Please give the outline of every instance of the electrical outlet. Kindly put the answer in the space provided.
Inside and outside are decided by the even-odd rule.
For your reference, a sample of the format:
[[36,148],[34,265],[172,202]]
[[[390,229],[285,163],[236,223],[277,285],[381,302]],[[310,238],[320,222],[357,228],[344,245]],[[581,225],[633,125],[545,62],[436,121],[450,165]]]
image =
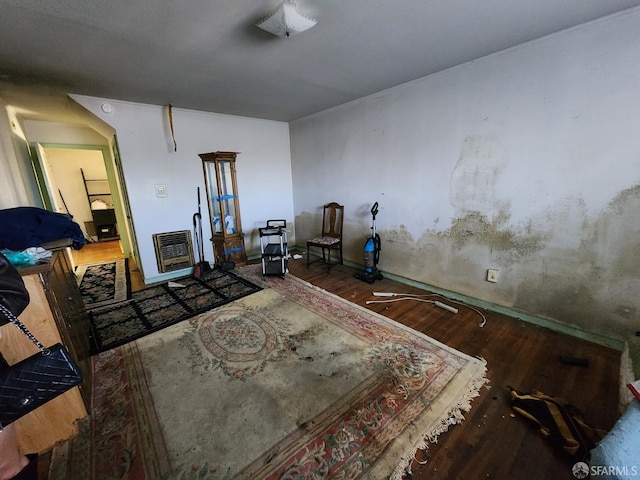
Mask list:
[[499,274],[498,270],[494,269],[487,269],[486,279],[488,282],[497,283],[497,282],[499,278]]

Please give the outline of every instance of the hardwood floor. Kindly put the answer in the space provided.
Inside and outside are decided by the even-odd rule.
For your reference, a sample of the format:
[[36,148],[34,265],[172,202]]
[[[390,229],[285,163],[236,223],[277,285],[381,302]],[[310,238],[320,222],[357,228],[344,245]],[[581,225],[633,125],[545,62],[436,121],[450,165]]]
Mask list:
[[[620,352],[489,311],[482,311],[486,318],[486,325],[480,328],[481,316],[474,310],[442,300],[460,310],[455,314],[427,303],[409,300],[390,303],[364,304],[368,300],[381,299],[372,295],[372,291],[421,294],[429,293],[385,278],[370,285],[354,278],[355,269],[345,266],[336,266],[328,273],[322,264],[315,264],[307,269],[305,257],[289,262],[290,273],[330,292],[402,323],[467,354],[484,358],[487,362],[490,383],[472,403],[472,407],[462,424],[453,426],[424,452],[418,452],[412,466],[412,480],[439,479],[575,479],[570,470],[575,461],[550,446],[525,418],[513,415],[509,401],[509,385],[521,393],[536,390],[565,399],[580,409],[590,425],[609,430],[618,418],[618,393]],[[73,253],[84,260],[80,263],[96,262],[109,255],[117,255],[116,245],[91,244]],[[588,358],[589,366],[566,365],[560,359],[561,353]],[[144,287],[140,274],[134,288],[135,268],[131,273],[133,290]]]
[[[105,262],[125,257],[119,240],[111,240],[113,241],[99,242],[86,244],[80,250],[71,250],[73,261],[75,265],[87,264]],[[128,263],[131,283],[131,290],[134,291],[144,288],[145,286],[142,276],[134,261],[130,258]]]
[[125,257],[119,240],[113,240],[104,242],[88,243],[78,250],[71,250],[72,255],[75,265],[85,264],[105,262]]

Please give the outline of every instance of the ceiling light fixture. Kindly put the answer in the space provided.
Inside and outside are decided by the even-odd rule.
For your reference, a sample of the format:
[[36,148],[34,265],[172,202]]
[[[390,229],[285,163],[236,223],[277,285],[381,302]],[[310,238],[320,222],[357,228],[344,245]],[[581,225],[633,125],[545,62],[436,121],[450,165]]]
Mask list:
[[285,0],[278,8],[275,12],[255,25],[260,28],[277,36],[284,37],[289,37],[309,29],[316,25],[316,20],[310,18],[300,14],[297,11],[297,4],[292,0]]

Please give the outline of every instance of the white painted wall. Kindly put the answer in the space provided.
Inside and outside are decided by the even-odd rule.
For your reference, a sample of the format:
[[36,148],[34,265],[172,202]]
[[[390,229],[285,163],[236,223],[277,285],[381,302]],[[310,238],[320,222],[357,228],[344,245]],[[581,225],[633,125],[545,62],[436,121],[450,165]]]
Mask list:
[[24,120],[25,133],[29,142],[35,142],[45,144],[49,143],[61,145],[76,145],[80,144],[85,145],[108,145],[107,137],[102,135],[92,128],[88,126],[81,126],[48,121],[32,120]]
[[[238,151],[237,174],[242,223],[248,255],[259,253],[258,227],[264,226],[268,219],[283,218],[293,223],[292,180],[288,125],[285,123],[173,108],[173,121],[178,151],[174,150],[166,107],[141,104],[91,97],[72,95],[73,99],[116,130],[145,280],[149,283],[159,279],[152,234],[186,229],[193,233],[193,215],[197,210],[197,186],[202,190],[203,233],[205,240],[205,260],[213,261],[212,245],[208,240],[211,236],[201,158],[197,154],[218,151]],[[155,184],[166,184],[167,198],[156,197]],[[110,103],[114,109],[113,113],[105,115],[100,108],[102,103]]]
[[[297,243],[318,233],[320,205],[333,200],[345,204],[346,258],[362,264],[362,247],[371,223],[370,207],[376,200],[381,205],[376,224],[382,239],[381,269],[406,278],[604,335],[622,336],[638,330],[640,311],[640,58],[640,9],[594,22],[415,81],[297,121],[290,126]],[[495,284],[484,281],[487,267],[500,270],[500,281]]]
[[[81,168],[84,173],[86,179],[106,179],[107,175],[102,150],[87,150],[48,148],[45,152],[45,160],[49,166],[51,176],[56,186],[54,197],[56,204],[56,210],[60,213],[68,213],[72,215],[74,221],[85,231],[85,236],[89,237],[89,231],[86,227],[86,222],[93,222],[92,213],[82,177]],[[105,196],[106,201],[112,200],[110,196]]]

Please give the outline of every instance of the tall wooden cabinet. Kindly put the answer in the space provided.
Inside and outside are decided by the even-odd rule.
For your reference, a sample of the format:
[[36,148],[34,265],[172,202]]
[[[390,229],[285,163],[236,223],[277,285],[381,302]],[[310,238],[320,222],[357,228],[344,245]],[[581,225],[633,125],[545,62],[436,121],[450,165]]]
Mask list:
[[238,265],[243,265],[247,263],[244,239],[244,235],[242,231],[240,209],[236,175],[236,166],[237,152],[222,152],[218,151],[199,155],[202,159],[210,218],[215,265],[219,265],[223,261],[231,261]]
[[[76,421],[86,416],[90,410],[90,401],[92,376],[89,354],[88,320],[67,250],[54,251],[50,263],[19,269],[30,296],[30,303],[19,318],[43,345],[49,346],[59,342],[63,343],[80,366],[84,377],[81,385],[66,392],[62,395],[26,415],[15,422],[20,447],[23,452],[45,452],[59,442],[71,438],[77,434]],[[0,349],[9,364],[13,364],[39,351],[12,323],[1,326]]]

